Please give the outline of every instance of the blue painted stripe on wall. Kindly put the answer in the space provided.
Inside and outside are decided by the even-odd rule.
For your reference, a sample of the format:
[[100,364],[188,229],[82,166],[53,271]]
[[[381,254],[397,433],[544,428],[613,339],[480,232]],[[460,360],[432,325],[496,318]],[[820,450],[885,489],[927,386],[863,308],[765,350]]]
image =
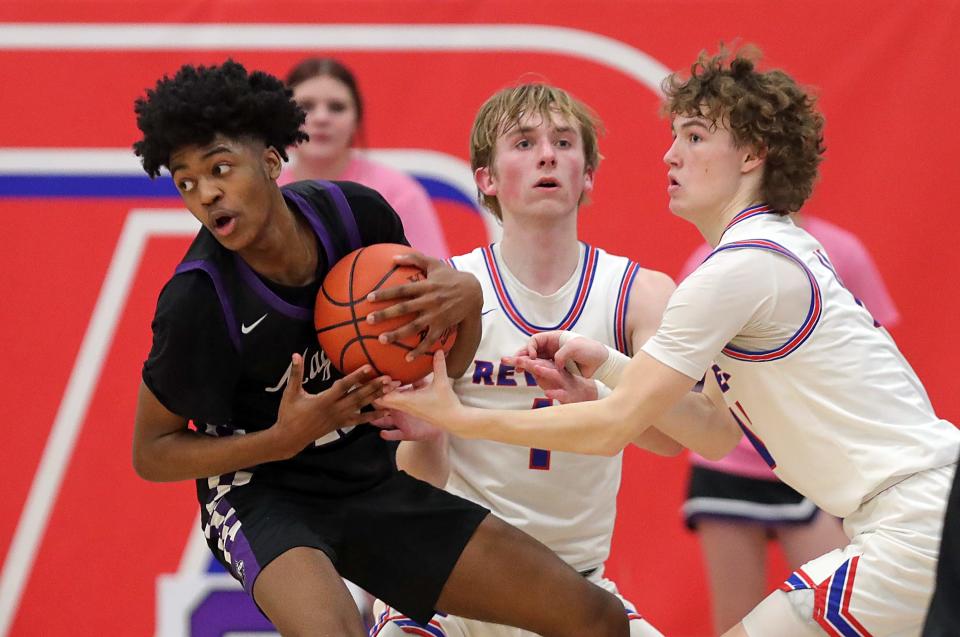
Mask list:
[[[177,198],[178,194],[171,180],[167,178],[152,180],[145,176],[131,175],[0,175],[0,197],[25,198]],[[429,177],[417,177],[418,182],[423,186],[432,199],[450,201],[477,210],[477,203],[457,188],[444,181]]]

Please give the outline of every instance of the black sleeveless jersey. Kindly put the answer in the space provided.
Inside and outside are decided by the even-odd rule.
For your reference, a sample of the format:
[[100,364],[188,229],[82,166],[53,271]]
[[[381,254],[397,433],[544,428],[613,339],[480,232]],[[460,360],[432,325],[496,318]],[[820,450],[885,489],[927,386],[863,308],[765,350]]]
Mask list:
[[[200,432],[215,436],[234,435],[270,428],[277,419],[280,400],[288,379],[292,352],[299,352],[304,358],[304,389],[319,394],[341,376],[317,343],[313,321],[314,300],[324,275],[337,260],[357,247],[386,242],[407,244],[399,217],[377,192],[350,182],[303,181],[282,188],[288,206],[307,220],[318,238],[318,271],[315,283],[302,287],[284,287],[260,277],[235,253],[223,247],[205,227],[201,229],[170,280],[161,291],[153,323],[153,346],[143,368],[143,381],[167,409],[190,420]],[[290,459],[261,465],[233,474],[197,481],[201,502],[207,501],[211,489],[254,481],[331,497],[347,495],[370,488],[396,471],[392,447],[381,439],[376,428],[366,425],[330,433]]]

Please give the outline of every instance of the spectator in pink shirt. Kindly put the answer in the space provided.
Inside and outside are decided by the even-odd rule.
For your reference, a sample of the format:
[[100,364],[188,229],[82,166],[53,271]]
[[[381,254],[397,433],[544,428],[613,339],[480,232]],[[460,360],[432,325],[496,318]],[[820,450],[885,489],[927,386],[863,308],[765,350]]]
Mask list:
[[[721,634],[733,626],[764,598],[767,592],[766,555],[767,539],[778,540],[791,567],[795,569],[809,560],[848,543],[838,519],[819,510],[811,501],[780,482],[744,436],[736,448],[720,461],[709,461],[694,453],[690,455],[692,467],[687,499],[682,509],[687,526],[698,533],[711,587],[713,620],[716,634]],[[869,309],[875,320],[888,327],[898,323],[899,314],[868,251],[855,235],[817,217],[796,214],[794,219],[822,244],[844,285]],[[704,244],[688,257],[678,280],[690,274],[710,253],[710,246]]]
[[403,223],[405,234],[412,246],[432,257],[447,258],[449,253],[438,216],[426,192],[421,185],[408,175],[365,157],[356,147],[362,139],[364,104],[355,78],[351,71],[337,60],[330,58],[307,58],[295,65],[287,74],[286,82],[297,102],[307,113],[304,129],[311,139],[291,150],[292,164],[280,175],[279,184],[308,179],[354,181],[377,190],[398,213]]

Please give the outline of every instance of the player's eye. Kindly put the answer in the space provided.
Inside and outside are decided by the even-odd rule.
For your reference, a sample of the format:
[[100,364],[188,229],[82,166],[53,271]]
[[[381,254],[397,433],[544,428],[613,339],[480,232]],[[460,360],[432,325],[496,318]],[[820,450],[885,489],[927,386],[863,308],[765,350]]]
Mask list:
[[342,101],[335,100],[328,102],[328,108],[331,113],[341,113],[347,110],[347,104]]
[[572,142],[570,140],[566,139],[561,139],[557,141],[557,143],[558,147],[563,148],[568,148],[572,146]]
[[516,147],[519,148],[529,148],[531,145],[530,141],[526,139],[521,139],[516,143]]
[[212,171],[214,176],[223,176],[230,172],[232,166],[228,164],[224,163],[219,163],[214,166]]
[[702,141],[702,137],[699,135],[695,133],[691,133],[689,137],[689,141],[693,143],[696,143]]
[[180,191],[185,193],[193,190],[195,186],[195,181],[191,179],[182,179],[177,182],[177,186]]

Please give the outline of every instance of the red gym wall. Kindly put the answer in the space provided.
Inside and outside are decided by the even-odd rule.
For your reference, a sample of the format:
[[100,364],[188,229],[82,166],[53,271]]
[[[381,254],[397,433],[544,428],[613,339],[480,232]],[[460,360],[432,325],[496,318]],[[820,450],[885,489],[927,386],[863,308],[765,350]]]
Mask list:
[[[584,239],[673,275],[700,240],[695,230],[669,214],[663,153],[670,142],[669,126],[657,116],[656,80],[667,70],[686,68],[701,49],[723,42],[753,42],[763,49],[767,66],[782,67],[817,90],[826,120],[827,153],[817,191],[805,209],[857,233],[874,255],[904,318],[893,334],[919,374],[941,416],[960,422],[953,364],[960,356],[960,341],[953,325],[960,312],[956,225],[958,128],[949,106],[960,101],[955,75],[960,4],[954,0],[832,2],[553,0],[255,2],[187,0],[175,3],[11,1],[0,4],[0,217],[5,241],[0,329],[0,399],[7,412],[0,477],[0,555],[4,556],[0,597],[0,635],[170,635],[182,633],[194,600],[204,600],[205,575],[189,540],[196,535],[193,485],[144,483],[131,471],[130,440],[139,368],[149,345],[149,323],[157,293],[187,244],[189,227],[175,197],[140,176],[126,151],[137,136],[131,105],[146,86],[185,63],[217,63],[229,55],[249,66],[281,74],[303,54],[337,55],[357,72],[368,104],[367,143],[372,150],[406,149],[412,171],[431,180],[451,248],[462,253],[487,239],[487,230],[462,188],[469,127],[478,104],[495,90],[532,74],[565,87],[595,107],[608,127],[593,203],[581,211]],[[656,459],[629,451],[610,573],[643,613],[670,636],[706,635],[709,631],[707,591],[696,541],[682,529],[679,515],[686,470],[684,458]]]

